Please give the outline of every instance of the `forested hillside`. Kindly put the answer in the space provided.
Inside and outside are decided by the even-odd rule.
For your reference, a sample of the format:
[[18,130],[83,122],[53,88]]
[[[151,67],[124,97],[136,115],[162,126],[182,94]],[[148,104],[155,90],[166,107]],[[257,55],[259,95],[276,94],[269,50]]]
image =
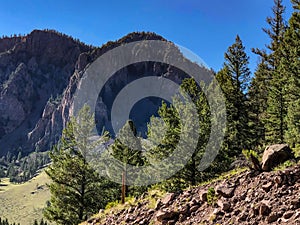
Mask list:
[[[260,61],[254,75],[251,76],[249,65],[249,57],[246,53],[241,37],[237,35],[233,43],[224,54],[224,64],[222,69],[214,74],[226,98],[226,130],[223,144],[216,159],[206,170],[202,171],[197,170],[205,151],[205,145],[209,137],[212,120],[209,105],[203,91],[192,78],[183,80],[181,87],[192,98],[192,103],[181,103],[175,100],[173,106],[163,102],[157,113],[164,123],[156,117],[152,117],[148,126],[148,136],[146,140],[138,136],[133,121],[129,121],[120,131],[113,143],[108,149],[108,153],[122,162],[120,177],[125,180],[134,173],[125,165],[140,166],[147,165],[156,160],[160,160],[173,153],[177,146],[184,126],[180,120],[180,114],[190,114],[192,105],[196,105],[198,115],[191,117],[187,123],[200,135],[197,147],[191,158],[183,168],[170,178],[154,185],[146,187],[137,187],[116,185],[103,178],[98,184],[103,195],[100,195],[97,202],[101,205],[90,209],[90,196],[85,194],[85,189],[76,190],[77,185],[92,187],[96,179],[81,180],[81,176],[90,177],[93,173],[90,168],[84,171],[80,169],[84,167],[87,160],[85,152],[91,150],[93,146],[83,146],[79,143],[80,148],[73,148],[72,136],[82,129],[76,120],[70,121],[70,126],[65,132],[59,150],[51,156],[55,163],[50,166],[48,173],[54,182],[51,187],[52,198],[51,205],[46,210],[45,217],[61,224],[73,224],[85,219],[105,206],[110,201],[126,201],[125,197],[136,196],[141,196],[146,190],[155,188],[166,192],[176,192],[209,180],[231,169],[232,163],[241,158],[243,152],[254,164],[254,169],[261,170],[260,165],[255,164],[267,145],[286,143],[292,148],[295,154],[299,157],[299,118],[297,109],[300,105],[299,96],[299,49],[300,1],[293,0],[294,11],[287,24],[284,18],[284,7],[281,0],[274,0],[273,15],[267,18],[268,27],[262,29],[271,38],[266,49],[259,49],[253,48],[253,52],[260,56]],[[69,157],[73,160],[74,171],[79,175],[74,184],[71,180],[72,175],[65,168],[70,162]],[[86,108],[77,121],[87,121],[83,124],[91,124],[93,117],[87,117],[82,115],[91,115]],[[91,129],[82,134],[83,140],[88,138]],[[70,202],[65,202],[61,196],[70,196]],[[187,141],[181,152],[184,154],[184,148],[188,148],[191,142]],[[213,89],[213,83],[203,87],[208,90]],[[70,214],[72,206],[76,209],[77,213]],[[63,192],[57,192],[63,187],[67,187]],[[163,176],[163,174],[152,174],[152,176]],[[72,151],[76,152],[72,159]],[[163,130],[164,137],[160,138]],[[200,124],[195,127],[195,122]],[[188,135],[184,140],[189,140]],[[95,201],[96,195],[91,200]],[[141,176],[135,179],[143,179]],[[166,166],[165,172],[169,171]],[[70,176],[70,180],[65,178]],[[79,191],[80,195],[75,194]],[[67,207],[71,207],[68,211]]]
[[[200,85],[195,79],[174,66],[159,62],[141,62],[129,65],[116,72],[105,84],[104,91],[100,92],[94,111],[86,104],[76,116],[72,114],[75,92],[80,87],[80,80],[96,59],[116,47],[142,40],[154,40],[166,42],[164,38],[153,33],[134,32],[115,42],[109,42],[100,48],[86,45],[77,40],[53,31],[34,31],[27,36],[5,37],[0,40],[0,63],[1,101],[7,105],[12,101],[16,104],[0,116],[0,146],[6,147],[0,159],[0,178],[9,177],[11,182],[20,183],[27,181],[46,165],[45,171],[51,181],[48,185],[51,195],[43,212],[45,221],[62,225],[73,225],[89,220],[89,223],[112,224],[116,221],[133,224],[155,224],[151,219],[160,212],[165,219],[157,219],[157,224],[198,224],[204,217],[197,217],[200,207],[209,212],[215,207],[223,209],[211,214],[214,218],[206,220],[207,224],[226,221],[229,216],[242,218],[241,222],[249,224],[259,221],[272,223],[285,217],[286,213],[292,211],[287,224],[299,221],[299,216],[292,210],[299,210],[299,203],[291,200],[299,190],[298,164],[300,152],[300,0],[292,0],[293,12],[290,18],[286,18],[283,0],[274,0],[273,12],[266,18],[267,26],[261,30],[270,38],[264,49],[244,45],[243,38],[238,34],[232,38],[232,43],[224,54],[224,63],[218,72],[200,65],[202,69],[213,74],[224,96],[224,101],[217,93],[212,100],[220,107],[213,112],[206,93],[214,94],[216,83],[204,81]],[[173,102],[150,98],[138,106],[132,119],[127,121],[117,134],[113,132],[111,115],[113,102],[123,87],[138,79],[151,76],[159,78],[167,78],[180,86],[182,96],[174,96]],[[224,133],[224,139],[213,162],[202,170],[200,168],[212,130],[213,125],[222,115],[226,115],[226,124],[217,128]],[[289,195],[287,206],[270,219],[272,207],[268,205],[266,216],[257,205],[250,206],[252,200],[246,201],[247,194],[258,203],[265,198],[258,192],[254,197],[255,187],[254,183],[266,192],[273,191],[269,197],[275,205],[277,197],[283,201],[280,191]],[[277,171],[293,165],[287,172],[267,173],[276,166],[264,169],[261,162],[268,145],[287,144],[282,146],[289,156],[280,162],[281,155],[275,157],[274,161],[278,161]],[[240,199],[229,197],[231,211],[219,200],[227,197],[210,188],[212,180],[219,186],[226,186],[225,191],[239,189]],[[174,163],[164,165],[156,170],[145,170],[144,174],[137,173],[140,167],[148,167],[169,157],[174,155]],[[260,58],[255,72],[251,74],[247,47]],[[159,205],[156,201],[166,192],[175,193],[167,203]],[[195,65],[176,48],[176,56],[182,61]],[[187,163],[182,160],[192,146],[196,146]],[[64,47],[57,58],[52,50],[57,45]],[[249,211],[245,213],[233,207],[237,203]],[[189,213],[200,220],[194,221],[189,217],[178,216]],[[178,201],[182,205],[189,201],[188,209],[179,208]],[[176,213],[167,215],[169,204]],[[15,61],[8,66],[5,62],[15,56]],[[240,194],[251,186],[252,193]],[[206,198],[197,192],[202,189],[206,191]],[[95,124],[100,138],[95,139]],[[0,219],[0,224],[9,225],[8,221]],[[155,183],[146,183],[153,178],[160,181]],[[138,55],[140,49],[136,48],[131,53]],[[175,167],[180,169],[168,177]],[[19,86],[23,88],[16,92],[12,90]],[[132,212],[137,220],[129,219]],[[129,185],[128,181],[143,185]],[[51,38],[47,45],[42,40]],[[50,52],[41,52],[40,46]],[[108,223],[100,223],[104,217]],[[39,45],[32,44],[37,38]],[[220,184],[225,173],[226,180]],[[220,102],[225,103],[226,109],[222,107]],[[278,177],[286,180],[277,182]],[[137,200],[147,202],[141,205]],[[182,114],[187,118],[183,123]],[[68,61],[66,55],[70,56],[72,60]],[[231,224],[241,224],[234,220]],[[138,221],[139,217],[148,219]],[[241,199],[248,203],[244,206]],[[250,209],[255,208],[252,216]],[[260,217],[256,221],[256,212]],[[43,225],[44,221],[35,221]]]

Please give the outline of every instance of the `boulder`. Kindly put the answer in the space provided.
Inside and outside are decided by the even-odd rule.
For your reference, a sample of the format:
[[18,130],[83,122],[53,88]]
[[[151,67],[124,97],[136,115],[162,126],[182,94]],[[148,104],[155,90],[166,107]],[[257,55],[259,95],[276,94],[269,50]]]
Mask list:
[[228,201],[226,201],[219,199],[217,203],[219,207],[220,207],[222,211],[226,211],[226,212],[230,210],[231,207],[231,203]]
[[224,185],[225,184],[221,185],[223,184],[219,185],[216,188],[216,190],[217,194],[218,194],[225,198],[229,198],[233,197],[236,186],[234,184],[234,186],[226,184]]
[[262,216],[267,216],[269,215],[271,211],[270,206],[268,201],[263,200],[260,205],[259,210],[259,214]]
[[199,193],[200,199],[202,202],[206,202],[207,200],[207,191],[202,191],[200,192]]
[[269,171],[273,168],[286,161],[290,159],[293,159],[294,157],[292,150],[290,149],[288,145],[284,144],[274,144],[276,145],[271,145],[266,148],[263,155],[262,162],[262,170],[265,171]]
[[166,195],[161,201],[162,204],[165,205],[169,205],[175,197],[175,194],[174,193],[170,193]]
[[167,220],[176,219],[177,216],[178,218],[178,213],[173,211],[163,211],[161,210],[157,212],[156,217],[157,221],[162,222],[163,220]]

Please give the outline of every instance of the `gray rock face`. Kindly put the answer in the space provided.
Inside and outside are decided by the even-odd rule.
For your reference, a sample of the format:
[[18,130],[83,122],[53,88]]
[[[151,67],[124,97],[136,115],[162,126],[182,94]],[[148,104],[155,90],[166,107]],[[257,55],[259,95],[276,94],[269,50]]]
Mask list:
[[28,73],[26,65],[24,63],[20,63],[15,70],[10,74],[8,79],[2,86],[3,88],[0,95],[0,120],[2,123],[2,130],[5,131],[1,134],[10,133],[23,122],[27,115],[31,110],[33,105],[32,98],[34,98],[33,81]]
[[[72,114],[73,97],[86,68],[96,59],[107,51],[124,43],[140,40],[166,40],[153,33],[132,33],[115,42],[110,42],[100,48],[88,46],[67,36],[54,31],[45,31],[35,30],[26,36],[0,39],[0,156],[5,154],[9,151],[13,151],[21,147],[23,151],[28,153],[37,149],[41,151],[47,150],[58,141],[62,131]],[[165,64],[153,62],[143,62],[136,64],[130,65],[120,70],[108,81],[103,90],[101,97],[99,97],[95,111],[95,118],[99,133],[103,127],[112,132],[110,113],[112,102],[122,88],[136,79],[146,76],[164,76],[179,84],[186,75],[178,69]],[[162,99],[147,99],[138,103],[131,113],[131,119],[137,120],[136,127],[141,133],[145,133],[147,118],[156,113]],[[179,50],[177,56],[183,58]]]
[[[75,65],[80,54],[91,50],[90,47],[76,41],[71,38],[53,31],[44,31],[36,30],[25,36],[0,39],[0,156],[6,154],[7,151],[13,151],[21,147],[24,153],[34,151],[37,146],[36,143],[42,140],[45,135],[44,145],[40,146],[40,150],[46,150],[49,140],[53,132],[52,128],[47,125],[52,117],[51,114],[58,105],[49,107],[47,102],[52,98],[53,99],[62,94],[64,90],[68,85],[70,76],[75,72]],[[59,130],[63,127],[61,123]]]
[[276,144],[267,147],[264,152],[262,160],[262,170],[265,171],[269,171],[273,168],[282,163],[290,159],[292,159],[295,157],[294,156],[291,149],[290,149],[288,145],[284,144]]

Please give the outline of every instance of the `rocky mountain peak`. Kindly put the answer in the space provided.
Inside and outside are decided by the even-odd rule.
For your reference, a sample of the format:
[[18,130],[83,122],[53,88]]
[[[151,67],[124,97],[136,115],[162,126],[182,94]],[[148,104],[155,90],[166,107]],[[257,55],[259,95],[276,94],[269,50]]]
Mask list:
[[[126,43],[142,40],[158,40],[167,41],[163,37],[151,32],[133,32],[116,41],[110,41],[100,47],[89,46],[71,37],[53,30],[33,30],[30,34],[22,36],[4,37],[0,40],[0,155],[5,155],[7,151],[16,152],[20,147],[25,154],[36,150],[43,151],[48,150],[52,144],[56,143],[71,114],[70,108],[76,88],[87,66],[100,56],[111,49]],[[109,79],[102,97],[96,108],[96,121],[100,121],[97,127],[101,130],[103,126],[109,129],[111,103],[122,87],[137,78],[151,74],[155,76],[167,76],[177,83],[186,75],[177,69],[161,63],[149,62],[143,62],[123,68],[115,74],[113,79]],[[147,113],[146,118],[157,112],[162,100],[148,100],[136,111]],[[145,125],[147,121],[139,112],[139,116],[142,121],[138,126],[145,132]],[[147,102],[147,112],[143,108]]]
[[[88,46],[68,36],[52,30],[34,30],[30,34],[22,36],[4,37],[0,39],[0,150],[0,155],[4,155],[8,151],[12,152],[16,149],[22,149],[26,152],[34,151],[35,147],[35,143],[30,143],[27,138],[29,133],[36,127],[38,121],[41,117],[48,100],[52,97],[56,98],[62,95],[64,89],[68,86],[69,80],[74,71],[79,55],[84,52],[88,52],[92,50],[93,46]],[[38,139],[44,135],[41,133]]]

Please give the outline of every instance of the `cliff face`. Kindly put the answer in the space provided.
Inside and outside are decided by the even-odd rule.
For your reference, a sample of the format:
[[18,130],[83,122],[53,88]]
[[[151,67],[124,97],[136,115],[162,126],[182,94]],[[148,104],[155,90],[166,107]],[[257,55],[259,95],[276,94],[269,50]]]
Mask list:
[[[100,48],[88,46],[72,38],[54,31],[33,30],[29,35],[25,36],[0,39],[0,156],[5,154],[9,151],[15,151],[21,148],[23,152],[31,152],[37,149],[41,151],[48,150],[51,145],[57,142],[71,114],[70,109],[77,86],[87,66],[100,56],[111,49],[124,43],[140,40],[164,40],[161,36],[151,33],[132,33],[114,42],[109,42]],[[104,125],[109,130],[110,108],[114,98],[125,85],[139,77],[151,75],[160,76],[166,76],[178,83],[186,76],[182,71],[164,64],[153,62],[144,62],[127,66],[116,73],[113,78],[106,84],[103,97],[99,99],[96,109],[96,116],[97,126],[100,131]],[[161,99],[147,99],[136,109],[132,116],[140,117],[142,111],[151,115],[155,113],[161,103]],[[145,132],[147,118],[138,118],[138,128],[141,132]],[[143,107],[147,102],[147,110]]]
[[[21,147],[24,151],[35,151],[35,141],[40,139],[44,134],[49,132],[41,127],[42,122],[39,118],[49,118],[51,109],[54,112],[54,105],[51,106],[47,103],[50,98],[55,98],[61,95],[69,83],[70,75],[74,73],[76,63],[80,54],[91,50],[91,48],[71,38],[53,31],[43,31],[35,30],[26,36],[0,39],[0,150],[0,155],[4,155],[8,150],[12,151],[17,148]],[[33,129],[37,129],[40,131],[35,133],[35,139],[30,136]]]

